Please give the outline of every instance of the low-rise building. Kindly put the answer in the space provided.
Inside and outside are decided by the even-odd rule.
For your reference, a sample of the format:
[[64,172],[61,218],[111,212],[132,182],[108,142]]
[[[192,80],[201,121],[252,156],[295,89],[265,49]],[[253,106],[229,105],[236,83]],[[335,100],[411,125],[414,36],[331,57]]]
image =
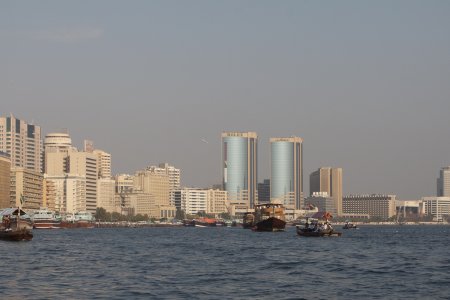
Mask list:
[[450,197],[424,197],[422,198],[423,204],[423,209],[424,215],[429,215],[433,216],[433,220],[438,221],[444,221],[444,217],[450,217]]
[[370,195],[352,195],[343,197],[343,212],[344,216],[368,215],[370,218],[377,217],[384,219],[390,218],[396,215],[395,195],[372,194]]

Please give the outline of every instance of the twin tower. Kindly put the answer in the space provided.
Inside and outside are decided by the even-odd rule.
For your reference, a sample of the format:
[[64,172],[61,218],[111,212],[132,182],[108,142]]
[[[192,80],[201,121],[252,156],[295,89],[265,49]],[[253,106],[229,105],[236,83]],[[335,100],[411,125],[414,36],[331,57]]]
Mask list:
[[[223,179],[223,187],[228,193],[228,198],[235,213],[241,213],[253,208],[258,202],[257,188],[258,160],[258,138],[256,132],[224,132],[222,135],[222,157]],[[270,170],[271,170],[270,185],[270,196],[271,202],[283,203],[287,208],[296,209],[300,209],[302,204],[303,194],[303,150],[302,146],[303,140],[299,137],[288,137],[284,138],[270,138],[271,151]]]

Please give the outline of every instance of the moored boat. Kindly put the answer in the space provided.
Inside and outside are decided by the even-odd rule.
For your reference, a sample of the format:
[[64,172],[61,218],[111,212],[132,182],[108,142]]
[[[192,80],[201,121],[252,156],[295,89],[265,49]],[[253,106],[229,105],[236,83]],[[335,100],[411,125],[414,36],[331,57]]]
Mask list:
[[244,229],[249,229],[253,227],[254,226],[255,218],[255,214],[252,212],[246,212],[243,217],[243,221],[242,225]]
[[61,220],[57,219],[57,218],[54,212],[49,210],[46,208],[40,208],[38,211],[33,214],[32,219],[33,224],[33,228],[38,229],[51,229],[60,228],[61,222]]
[[94,228],[95,224],[94,219],[91,213],[87,212],[78,212],[74,214],[69,214],[65,216],[61,222],[60,228]]
[[274,203],[269,203],[265,204],[260,204],[255,206],[255,218],[254,225],[251,230],[258,231],[267,231],[271,232],[278,231],[284,231],[286,224],[284,211],[284,207],[282,204]]

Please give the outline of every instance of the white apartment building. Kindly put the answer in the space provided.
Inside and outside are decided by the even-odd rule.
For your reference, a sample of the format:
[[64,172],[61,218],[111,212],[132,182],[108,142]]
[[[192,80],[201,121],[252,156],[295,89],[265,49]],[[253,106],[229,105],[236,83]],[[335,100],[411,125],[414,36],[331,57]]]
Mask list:
[[50,195],[54,200],[54,207],[55,211],[61,214],[70,213],[74,213],[87,210],[86,201],[86,179],[84,176],[80,176],[67,174],[65,175],[57,176],[53,176],[45,175],[45,180],[52,183],[54,195]]
[[432,215],[434,220],[437,221],[443,221],[443,216],[448,215],[450,215],[450,197],[424,197],[422,198],[423,208],[423,213],[426,215]]
[[175,197],[175,201],[177,209],[183,210],[187,214],[196,214],[199,212],[204,212],[210,214],[217,214],[228,212],[226,204],[227,204],[227,192],[217,189],[210,189],[188,188],[183,188],[179,190],[174,192]]

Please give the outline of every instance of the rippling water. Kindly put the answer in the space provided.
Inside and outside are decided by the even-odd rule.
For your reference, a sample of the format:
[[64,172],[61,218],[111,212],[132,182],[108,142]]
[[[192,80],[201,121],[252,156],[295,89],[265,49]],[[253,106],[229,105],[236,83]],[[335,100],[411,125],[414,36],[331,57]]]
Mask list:
[[297,236],[293,227],[284,232],[274,233],[258,233],[238,228],[163,228],[109,229],[34,230],[35,238],[30,242],[12,242],[0,241],[0,298],[25,299],[137,299],[166,299],[183,298],[206,299],[276,298],[281,299],[416,299],[420,298],[450,299],[450,226],[367,226],[357,230],[344,230],[341,238],[306,238]]

